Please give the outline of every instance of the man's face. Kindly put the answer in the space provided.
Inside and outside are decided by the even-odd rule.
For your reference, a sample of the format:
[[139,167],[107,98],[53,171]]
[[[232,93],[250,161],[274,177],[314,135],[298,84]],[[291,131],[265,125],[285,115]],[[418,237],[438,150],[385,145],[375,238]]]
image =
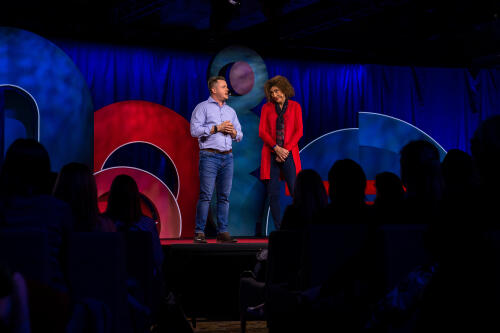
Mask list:
[[212,93],[217,100],[224,101],[228,99],[229,95],[229,90],[227,86],[227,84],[225,80],[218,80],[214,86],[212,88]]

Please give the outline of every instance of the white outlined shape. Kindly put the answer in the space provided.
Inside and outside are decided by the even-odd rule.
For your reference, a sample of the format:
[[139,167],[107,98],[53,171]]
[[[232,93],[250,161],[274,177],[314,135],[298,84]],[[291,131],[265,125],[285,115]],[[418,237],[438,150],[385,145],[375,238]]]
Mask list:
[[[177,201],[180,192],[181,186],[178,169],[177,169],[176,165],[171,157],[162,149],[158,146],[150,142],[146,141],[142,141],[138,140],[140,141],[131,141],[121,145],[117,147],[109,154],[108,155],[100,167],[100,170],[104,170],[103,168],[110,156],[119,149],[127,145],[134,143],[143,143],[148,144],[153,146],[159,150],[166,156],[168,157],[174,167],[176,172],[178,188],[177,193],[174,197]],[[160,180],[165,186],[167,185],[164,182]],[[136,168],[136,169],[144,171],[144,170]],[[157,178],[159,177],[154,176]],[[107,168],[110,169],[112,168]],[[170,189],[169,190],[171,193]]]
[[32,100],[35,104],[37,115],[37,141],[40,142],[40,113],[38,105],[36,99],[25,89],[19,86],[11,84],[0,84],[0,88],[3,87],[12,87],[20,90],[28,95]]
[[[115,167],[105,168],[107,169],[102,169],[94,173],[94,176],[99,174],[99,173],[114,169],[131,169],[140,171],[150,175],[154,178],[158,180],[168,191],[172,196],[174,199],[175,197],[171,191],[165,183],[155,175],[145,170],[133,167],[127,166],[113,166]],[[179,231],[178,238],[180,238],[182,233],[182,215],[176,198],[175,200],[176,206],[179,216],[180,219],[179,224]]]
[[359,114],[363,114],[380,116],[392,119],[405,124],[408,125],[424,135],[432,141],[432,143],[439,147],[440,149],[446,153],[447,151],[435,140],[428,134],[422,130],[412,124],[398,118],[383,114],[371,112],[358,112]]

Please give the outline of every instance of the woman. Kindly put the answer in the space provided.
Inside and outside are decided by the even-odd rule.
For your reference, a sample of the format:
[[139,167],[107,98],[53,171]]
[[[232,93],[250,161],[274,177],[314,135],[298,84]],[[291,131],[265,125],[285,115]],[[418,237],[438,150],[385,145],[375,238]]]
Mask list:
[[63,167],[58,176],[54,190],[54,197],[55,197],[69,204],[72,209],[74,220],[74,231],[92,231],[115,232],[116,228],[113,222],[108,218],[99,213],[97,202],[97,191],[95,179],[90,169],[84,164],[74,162],[68,164]]
[[137,185],[134,179],[127,175],[118,175],[113,181],[110,189],[106,214],[109,217],[114,221],[119,231],[146,231],[152,233],[153,245],[153,253],[156,272],[160,273],[163,260],[163,254],[156,226],[156,222],[152,219],[142,214],[140,199],[140,193]]
[[300,104],[289,99],[295,95],[294,89],[290,83],[285,77],[279,75],[272,78],[266,82],[264,88],[268,102],[262,106],[259,130],[259,136],[264,142],[261,154],[261,180],[267,180],[267,189],[270,201],[270,206],[276,229],[279,229],[281,220],[280,215],[280,203],[279,201],[280,189],[279,185],[280,175],[284,177],[290,193],[293,193],[295,180],[297,173],[301,170],[301,166],[299,154],[298,143],[303,134],[302,115]]

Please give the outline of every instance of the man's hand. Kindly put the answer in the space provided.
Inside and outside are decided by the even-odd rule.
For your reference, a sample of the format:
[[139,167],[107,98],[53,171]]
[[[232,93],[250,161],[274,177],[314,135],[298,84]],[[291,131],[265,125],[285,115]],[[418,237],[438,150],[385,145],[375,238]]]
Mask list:
[[221,132],[222,133],[227,134],[227,131],[230,126],[232,127],[232,124],[227,120],[218,125],[215,125],[211,130],[211,134],[215,133],[215,128],[217,128],[217,132]]
[[230,122],[229,121],[227,128],[226,126],[226,130],[225,133],[230,135],[234,140],[235,136],[236,138],[237,132],[234,127],[234,125]]
[[216,133],[215,132],[215,128],[217,128],[217,132],[220,132],[224,134],[228,134],[234,139],[236,138],[237,132],[234,127],[232,123],[228,120],[225,121],[218,125],[213,126],[210,132],[212,134]]

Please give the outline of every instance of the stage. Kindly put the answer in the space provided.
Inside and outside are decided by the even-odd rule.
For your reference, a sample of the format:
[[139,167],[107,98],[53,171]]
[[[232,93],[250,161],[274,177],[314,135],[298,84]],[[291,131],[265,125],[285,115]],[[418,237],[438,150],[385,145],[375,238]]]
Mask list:
[[189,318],[205,318],[211,320],[239,320],[238,305],[238,299],[239,279],[242,272],[246,270],[253,270],[257,262],[256,255],[260,250],[267,248],[268,242],[267,238],[238,238],[238,243],[217,243],[215,238],[207,238],[208,244],[193,243],[192,239],[178,239],[162,240],[163,249],[165,254],[165,276],[168,288],[172,290]]
[[267,238],[258,238],[240,237],[236,237],[238,241],[237,243],[231,243],[227,244],[217,243],[216,239],[208,237],[207,240],[207,244],[202,244],[194,243],[192,238],[176,239],[165,239],[161,240],[162,246],[181,245],[198,245],[205,246],[208,244],[231,245],[237,245],[260,244],[267,244],[268,240]]

